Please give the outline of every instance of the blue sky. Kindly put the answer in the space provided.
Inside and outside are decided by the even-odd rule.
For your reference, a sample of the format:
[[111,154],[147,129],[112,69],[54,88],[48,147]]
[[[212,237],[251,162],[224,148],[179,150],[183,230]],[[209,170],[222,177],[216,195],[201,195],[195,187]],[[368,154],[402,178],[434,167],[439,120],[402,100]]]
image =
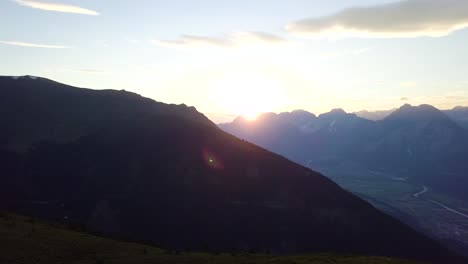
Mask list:
[[441,108],[450,108],[457,105],[468,105],[468,2],[455,0],[420,0],[398,1],[366,0],[331,1],[296,0],[284,1],[180,1],[119,0],[83,1],[59,0],[49,2],[26,0],[0,0],[0,75],[38,75],[73,85],[98,89],[124,89],[133,91],[162,102],[193,105],[216,121],[225,121],[237,115],[254,115],[266,111],[288,111],[301,108],[318,114],[339,106],[350,112],[365,109],[371,110],[393,108],[405,103],[418,104],[429,103]]

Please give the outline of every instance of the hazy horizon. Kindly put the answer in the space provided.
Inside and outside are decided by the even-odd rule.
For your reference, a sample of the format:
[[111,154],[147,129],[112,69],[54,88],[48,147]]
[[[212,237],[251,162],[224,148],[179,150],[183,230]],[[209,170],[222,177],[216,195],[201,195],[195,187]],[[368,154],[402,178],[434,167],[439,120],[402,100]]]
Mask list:
[[[259,116],[270,113],[278,114],[285,113],[291,113],[295,111],[305,111],[313,114],[317,116],[335,110],[340,109],[348,113],[355,114],[361,112],[367,112],[371,114],[381,112],[392,112],[405,105],[415,106],[428,105],[432,105],[427,103],[415,104],[413,105],[406,102],[402,102],[401,104],[393,108],[387,109],[375,109],[371,110],[367,109],[362,109],[354,111],[349,111],[343,107],[339,107],[333,108],[326,110],[326,109],[320,112],[316,112],[305,109],[294,109],[283,111],[271,111],[259,112],[254,116],[247,116],[240,114],[237,115],[233,114],[225,114],[205,112],[200,112],[205,115],[212,121],[216,124],[228,123],[233,121],[239,117],[243,117],[249,120],[253,121]],[[40,78],[46,78],[42,76],[26,75],[16,75],[6,76],[3,77],[11,77],[15,78],[20,77],[25,77],[29,76],[33,78],[39,77]],[[452,110],[457,107],[468,107],[468,105],[460,105],[448,108],[436,108],[443,111]],[[100,90],[99,88],[89,87],[77,87],[80,88],[96,90]],[[163,103],[172,104],[171,103],[160,101],[156,98],[149,98],[159,102]],[[129,92],[136,93],[135,91],[129,90],[125,90]],[[192,105],[187,105],[190,107],[195,107],[199,110],[196,106]],[[67,83],[63,84],[71,85]]]

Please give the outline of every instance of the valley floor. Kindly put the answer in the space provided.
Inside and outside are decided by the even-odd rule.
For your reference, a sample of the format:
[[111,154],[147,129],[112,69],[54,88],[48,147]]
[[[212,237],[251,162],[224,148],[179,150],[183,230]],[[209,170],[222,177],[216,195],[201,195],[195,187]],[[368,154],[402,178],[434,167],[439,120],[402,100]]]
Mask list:
[[82,264],[117,264],[130,263],[134,264],[157,263],[169,264],[173,263],[188,264],[230,263],[269,264],[318,264],[325,263],[348,264],[410,264],[415,262],[376,257],[338,256],[329,254],[319,255],[287,256],[279,256],[239,253],[225,254],[189,253],[169,251],[140,244],[122,242],[73,231],[49,224],[36,219],[1,213],[0,218],[0,264],[57,264],[61,263]]
[[334,170],[321,169],[321,171],[332,179],[344,188],[360,196],[381,210],[399,219],[417,229],[441,241],[446,245],[462,254],[467,254],[468,246],[468,203],[433,191],[430,186],[417,185],[408,181],[409,176],[403,175],[392,175],[384,172],[366,171],[356,171],[352,173]]

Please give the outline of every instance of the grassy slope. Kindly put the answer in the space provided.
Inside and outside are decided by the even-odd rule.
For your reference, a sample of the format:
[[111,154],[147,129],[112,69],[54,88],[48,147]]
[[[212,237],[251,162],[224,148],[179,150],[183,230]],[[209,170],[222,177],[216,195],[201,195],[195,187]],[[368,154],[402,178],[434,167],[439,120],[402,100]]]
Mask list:
[[315,264],[322,263],[355,264],[410,264],[415,262],[396,260],[386,258],[347,256],[317,255],[309,256],[280,256],[245,254],[225,254],[185,253],[171,252],[140,244],[122,242],[59,228],[35,219],[13,215],[0,214],[0,264],[52,264],[59,263],[82,264],[135,263],[194,264],[224,263],[267,264],[283,263],[288,264]]

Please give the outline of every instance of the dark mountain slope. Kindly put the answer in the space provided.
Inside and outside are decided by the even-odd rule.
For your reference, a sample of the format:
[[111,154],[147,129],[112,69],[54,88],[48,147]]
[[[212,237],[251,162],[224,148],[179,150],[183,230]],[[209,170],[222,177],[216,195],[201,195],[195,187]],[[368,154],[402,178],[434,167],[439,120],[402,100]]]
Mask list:
[[50,139],[65,142],[96,131],[106,126],[109,122],[121,120],[132,120],[143,115],[154,114],[183,117],[184,119],[195,120],[200,123],[213,125],[206,117],[199,113],[192,107],[179,106],[160,103],[133,93],[124,91],[80,89],[42,78],[27,76],[16,78],[0,76],[0,87],[1,91],[0,102],[0,114],[3,128],[0,134],[0,146],[7,146],[12,149],[19,150],[26,150],[33,142]]
[[[102,121],[106,124],[76,139],[64,142],[53,137],[22,154],[2,151],[3,158],[13,162],[2,166],[2,188],[15,192],[2,192],[1,206],[10,210],[83,225],[92,230],[119,237],[180,249],[211,250],[248,250],[282,252],[335,252],[390,256],[434,261],[440,263],[456,263],[462,261],[439,245],[372,207],[367,203],[344,190],[324,176],[221,131],[210,123],[191,118],[193,112],[179,106],[182,116],[167,114],[169,106],[161,104],[161,114],[155,111],[132,118],[120,118]],[[57,106],[53,104],[42,105],[41,120],[48,120],[56,114]],[[37,118],[37,113],[26,112],[17,127],[28,127],[23,122]],[[21,102],[22,94],[11,93],[11,99]],[[67,121],[80,125],[81,121],[71,116]],[[4,113],[11,110],[4,105],[0,105]],[[82,99],[85,103],[92,96],[84,95]],[[37,102],[48,100],[38,95]],[[60,101],[60,92],[53,98]],[[47,92],[46,98],[55,95]],[[125,108],[126,102],[117,105]]]

